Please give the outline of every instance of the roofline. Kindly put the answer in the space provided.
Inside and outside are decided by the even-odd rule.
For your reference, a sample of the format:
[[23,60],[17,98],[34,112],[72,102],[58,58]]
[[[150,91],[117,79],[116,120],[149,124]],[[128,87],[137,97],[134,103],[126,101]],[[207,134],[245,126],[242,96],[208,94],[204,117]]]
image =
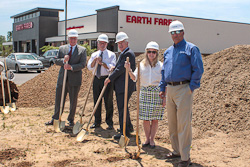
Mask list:
[[225,22],[230,23],[245,24],[250,25],[250,23],[237,22],[231,21],[219,20],[211,19],[201,18],[195,17],[183,16],[177,15],[163,14],[156,13],[144,12],[136,11],[124,10],[120,10],[118,11],[132,12],[141,13],[148,14],[163,15],[168,16],[181,17],[185,18],[198,19],[205,20],[214,21]]
[[65,10],[61,9],[48,8],[44,8],[38,7],[36,8],[34,8],[30,10],[17,14],[10,17],[11,18],[19,17],[20,16],[30,13],[43,10],[47,11],[45,10],[54,11],[62,12]]
[[100,11],[107,10],[115,8],[118,8],[119,11],[119,5],[115,5],[115,6],[108,7],[99,9],[96,9],[96,11]]
[[[90,15],[82,16],[74,18],[68,19],[67,20],[67,21],[81,18],[92,16],[96,15],[98,14],[92,14]],[[66,20],[61,20],[58,22],[64,22]]]

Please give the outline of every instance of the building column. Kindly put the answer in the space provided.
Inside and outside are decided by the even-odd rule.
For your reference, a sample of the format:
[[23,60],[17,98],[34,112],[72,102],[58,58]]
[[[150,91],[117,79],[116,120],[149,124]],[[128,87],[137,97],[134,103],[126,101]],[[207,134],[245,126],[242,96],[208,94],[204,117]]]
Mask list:
[[14,41],[14,46],[13,44],[14,49],[13,47],[14,52],[17,52],[17,44],[18,46],[17,41]]
[[22,41],[18,41],[18,45],[17,52],[23,52],[22,49]]
[[31,40],[31,51],[32,53],[36,53],[36,51],[35,40]]

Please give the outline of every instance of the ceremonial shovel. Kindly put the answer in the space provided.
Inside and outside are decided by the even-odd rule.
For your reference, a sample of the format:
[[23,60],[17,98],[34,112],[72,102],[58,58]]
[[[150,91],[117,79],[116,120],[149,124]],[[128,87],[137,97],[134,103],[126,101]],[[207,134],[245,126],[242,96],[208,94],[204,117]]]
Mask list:
[[2,73],[0,71],[1,75],[1,79],[2,91],[3,102],[3,106],[0,106],[1,113],[2,112],[5,114],[9,113],[9,106],[5,106],[5,96],[4,85]]
[[7,81],[7,85],[9,97],[9,103],[6,104],[10,107],[10,110],[11,112],[16,111],[16,107],[15,103],[12,103],[11,100],[11,94],[9,80],[8,75],[9,71],[7,69],[6,59],[4,60],[5,64],[5,68]]
[[136,133],[136,143],[138,147],[138,151],[135,157],[135,159],[138,159],[140,155],[140,148],[141,150],[139,143],[139,104],[140,88],[140,62],[138,59],[137,63],[138,67],[137,68],[138,75],[137,76],[137,118]]
[[[65,68],[64,71],[64,76],[63,81],[62,92],[61,97],[60,108],[59,119],[57,120],[54,119],[53,126],[54,124],[54,130],[57,132],[63,131],[65,127],[65,121],[61,121],[62,112],[63,108],[63,103],[64,99],[65,89],[67,74],[67,70]],[[68,62],[65,63],[68,64]]]
[[95,105],[91,116],[88,123],[86,129],[84,130],[83,128],[81,131],[77,136],[77,140],[78,142],[82,142],[86,137],[89,133],[88,128],[93,116],[95,113],[101,100],[107,86],[108,85],[104,85],[104,86]]
[[[126,136],[126,123],[127,113],[127,109],[128,93],[128,72],[129,72],[127,68],[126,67],[125,80],[125,89],[124,104],[124,108],[123,123],[123,135],[121,135],[119,142],[119,146],[122,147],[122,148],[127,146],[129,142],[130,139]],[[127,57],[126,61],[129,62],[129,57]]]
[[96,63],[93,74],[91,82],[89,86],[89,90],[88,90],[84,105],[82,111],[82,113],[80,115],[80,121],[77,121],[73,128],[73,134],[78,134],[81,130],[84,124],[82,123],[82,119],[83,115],[87,102],[89,95],[93,82],[94,78],[95,78],[95,74],[97,69],[98,63]]

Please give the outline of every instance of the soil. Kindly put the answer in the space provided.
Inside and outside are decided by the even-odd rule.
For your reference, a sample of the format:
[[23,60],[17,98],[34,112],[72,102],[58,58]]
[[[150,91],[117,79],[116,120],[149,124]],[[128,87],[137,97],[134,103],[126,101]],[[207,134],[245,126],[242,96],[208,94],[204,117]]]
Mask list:
[[[142,148],[139,159],[133,159],[134,155],[138,152],[138,148],[136,144],[136,132],[132,133],[129,144],[126,149],[119,147],[118,142],[111,137],[117,133],[116,130],[118,127],[118,114],[115,102],[114,105],[114,130],[106,130],[107,126],[105,122],[105,110],[102,114],[103,120],[101,127],[96,129],[90,129],[89,134],[83,142],[77,142],[69,127],[62,133],[55,133],[52,126],[44,126],[44,123],[50,120],[53,113],[56,83],[59,67],[52,65],[48,70],[22,85],[18,87],[19,91],[19,98],[17,104],[18,110],[5,115],[1,114],[0,127],[0,166],[80,166],[84,167],[95,166],[142,166],[149,167],[156,166],[160,167],[167,166],[177,166],[179,159],[169,161],[165,159],[165,155],[172,150],[168,133],[167,113],[164,114],[164,120],[159,122],[159,129],[156,136],[156,149]],[[191,150],[191,155],[192,167],[225,167],[227,166],[248,167],[250,163],[250,74],[250,45],[238,45],[207,56],[203,56],[204,72],[201,82],[201,87],[195,91],[193,110],[193,138]],[[77,112],[81,112],[82,107],[84,103],[92,74],[87,69],[83,69],[83,82],[79,96],[77,108]],[[136,131],[136,93],[135,91],[129,102],[132,123]],[[85,129],[93,108],[93,99],[91,90],[90,95],[83,119]],[[145,142],[145,136],[143,130],[142,123],[140,120],[139,131],[139,144]],[[63,113],[62,120],[67,120],[69,104],[66,100],[64,115]],[[162,55],[165,50],[161,50],[159,59],[162,60]],[[139,55],[137,59],[142,59],[144,55]],[[77,113],[75,121],[80,120]]]

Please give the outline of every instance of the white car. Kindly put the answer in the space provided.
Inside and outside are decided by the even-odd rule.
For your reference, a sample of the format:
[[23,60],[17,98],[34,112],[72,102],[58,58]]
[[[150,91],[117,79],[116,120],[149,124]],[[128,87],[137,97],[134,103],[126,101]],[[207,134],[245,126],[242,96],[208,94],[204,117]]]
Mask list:
[[21,71],[37,71],[39,74],[44,68],[43,63],[39,60],[38,60],[30,53],[11,53],[6,59],[7,68],[11,70],[15,70],[17,73]]

